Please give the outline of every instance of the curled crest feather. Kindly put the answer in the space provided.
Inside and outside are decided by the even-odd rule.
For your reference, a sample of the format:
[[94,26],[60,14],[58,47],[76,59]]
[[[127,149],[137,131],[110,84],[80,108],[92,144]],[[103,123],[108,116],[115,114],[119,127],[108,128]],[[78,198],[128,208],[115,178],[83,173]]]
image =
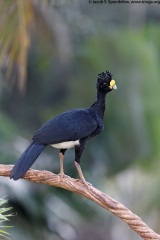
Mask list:
[[97,77],[97,81],[102,80],[106,80],[107,77],[108,81],[111,81],[112,79],[112,73],[108,71],[100,73],[99,73]]

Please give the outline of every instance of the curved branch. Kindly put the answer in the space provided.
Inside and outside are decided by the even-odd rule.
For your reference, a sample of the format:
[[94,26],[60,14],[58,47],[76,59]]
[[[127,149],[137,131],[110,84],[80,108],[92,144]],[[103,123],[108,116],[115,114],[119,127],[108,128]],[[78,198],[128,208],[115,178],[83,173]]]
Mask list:
[[[74,179],[67,176],[66,175],[63,179],[58,175],[57,175],[45,170],[41,171],[30,169],[25,175],[23,178],[29,181],[45,184],[56,187],[60,187],[70,191],[74,192],[83,196],[95,202],[115,215],[121,219],[128,224],[128,226],[140,235],[143,239],[148,240],[150,239],[155,240],[160,240],[160,236],[147,226],[141,219],[122,204],[118,202],[106,194],[97,189],[92,186],[89,185],[87,186],[80,182],[80,180]],[[9,177],[12,169],[14,165],[6,165],[0,164],[0,176],[2,176]]]

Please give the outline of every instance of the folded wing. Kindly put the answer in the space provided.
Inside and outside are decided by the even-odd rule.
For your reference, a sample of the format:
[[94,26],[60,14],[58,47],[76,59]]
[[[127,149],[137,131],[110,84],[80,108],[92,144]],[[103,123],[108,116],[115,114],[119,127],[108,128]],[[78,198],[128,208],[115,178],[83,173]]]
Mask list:
[[43,125],[41,127],[36,133],[33,138],[33,141],[39,143],[48,145],[53,144],[69,141],[75,141],[86,137],[91,135],[96,129],[97,127],[97,123],[93,116],[94,115],[91,115],[88,109],[74,109],[67,111],[51,119]]

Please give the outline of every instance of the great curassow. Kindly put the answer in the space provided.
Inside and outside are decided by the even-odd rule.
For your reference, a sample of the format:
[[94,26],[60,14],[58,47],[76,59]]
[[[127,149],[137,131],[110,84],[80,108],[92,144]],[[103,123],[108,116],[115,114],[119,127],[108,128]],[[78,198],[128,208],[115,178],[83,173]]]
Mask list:
[[60,175],[63,179],[64,174],[63,165],[63,161],[64,155],[66,150],[70,148],[75,147],[75,165],[79,174],[80,180],[85,184],[87,184],[83,175],[80,165],[80,161],[82,153],[86,144],[89,139],[99,134],[103,130],[104,126],[103,119],[105,108],[105,100],[106,94],[114,89],[117,89],[115,82],[112,78],[112,74],[107,71],[98,74],[97,81],[97,99],[95,103],[89,108],[76,109],[72,109],[62,113],[59,115],[54,117],[41,126],[32,139],[32,142],[24,152],[18,160],[12,170],[10,178],[17,180],[25,174],[35,161],[47,145],[60,149],[59,157],[60,161]]

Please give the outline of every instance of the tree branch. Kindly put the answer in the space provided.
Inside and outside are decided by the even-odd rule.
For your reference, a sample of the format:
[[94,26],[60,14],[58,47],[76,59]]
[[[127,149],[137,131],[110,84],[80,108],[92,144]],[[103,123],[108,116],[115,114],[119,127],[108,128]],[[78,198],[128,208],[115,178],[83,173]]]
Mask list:
[[[41,171],[30,169],[25,175],[23,178],[29,181],[34,182],[45,184],[56,187],[60,187],[70,191],[74,192],[83,196],[89,199],[98,204],[102,207],[106,209],[121,219],[128,224],[128,226],[136,232],[145,240],[150,240],[148,239],[156,240],[160,240],[160,236],[156,233],[150,228],[136,215],[130,211],[130,210],[120,203],[113,199],[111,197],[90,185],[88,187],[83,184],[78,180],[65,176],[62,180],[59,175],[54,174],[48,171]],[[0,164],[0,176],[2,176],[9,177],[12,169],[14,165],[6,165]]]

